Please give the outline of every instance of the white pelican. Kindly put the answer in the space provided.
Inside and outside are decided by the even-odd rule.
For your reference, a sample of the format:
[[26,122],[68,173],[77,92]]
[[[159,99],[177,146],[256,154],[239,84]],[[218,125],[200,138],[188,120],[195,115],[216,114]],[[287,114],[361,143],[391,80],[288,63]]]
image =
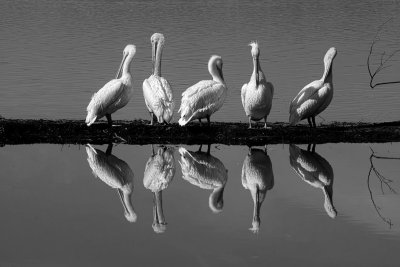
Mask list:
[[327,108],[331,101],[333,97],[332,67],[333,60],[337,53],[336,49],[332,46],[327,52],[324,58],[324,72],[322,78],[319,80],[314,81],[305,86],[292,101],[290,105],[289,113],[290,113],[289,121],[291,125],[294,125],[300,121],[307,118],[310,127],[316,128],[315,117]]
[[182,147],[179,148],[179,152],[181,156],[180,163],[182,171],[182,178],[194,185],[203,189],[213,190],[209,198],[209,208],[215,213],[221,212],[223,208],[223,193],[228,177],[226,168],[220,160],[210,155],[210,145],[207,152],[201,152],[201,145],[198,152],[191,152]]
[[223,63],[221,57],[216,55],[212,55],[208,63],[208,69],[213,79],[211,80],[203,80],[190,87],[183,92],[181,104],[179,111],[181,113],[181,117],[178,122],[182,126],[193,120],[197,119],[201,122],[201,118],[206,118],[210,126],[210,116],[221,108],[225,100],[227,93],[227,87],[224,80],[222,70]]
[[323,190],[325,200],[324,201],[324,207],[327,213],[331,218],[336,218],[337,212],[332,202],[333,186],[333,181],[334,175],[333,170],[331,166],[328,161],[321,156],[315,152],[315,144],[310,151],[310,144],[308,150],[303,150],[292,144],[291,144],[289,148],[290,156],[290,164],[295,171],[301,179],[316,188],[319,188]]
[[253,71],[249,83],[243,85],[241,91],[241,98],[244,109],[249,121],[249,128],[251,128],[251,120],[256,121],[260,121],[263,117],[265,123],[264,128],[268,128],[266,122],[272,106],[272,100],[274,92],[274,88],[271,82],[267,82],[266,78],[263,72],[259,61],[259,57],[260,51],[257,42],[252,42],[248,45],[252,47],[251,52],[253,60]]
[[87,159],[94,176],[97,177],[112,188],[117,189],[118,193],[124,209],[124,215],[129,222],[134,222],[137,220],[137,216],[134,210],[132,203],[131,196],[133,192],[133,180],[134,176],[133,172],[127,163],[124,161],[111,154],[112,144],[109,144],[106,153],[98,149],[93,148],[90,144],[87,143],[86,150],[88,158]]
[[242,184],[244,188],[250,190],[254,204],[253,215],[252,228],[248,229],[256,233],[258,233],[260,225],[260,208],[265,198],[267,191],[273,188],[274,184],[274,177],[272,168],[272,164],[267,152],[259,149],[250,149],[248,154],[245,159],[243,163],[242,172]]
[[169,123],[172,118],[174,108],[174,104],[172,92],[170,85],[166,79],[161,76],[161,66],[162,50],[164,46],[164,35],[160,33],[155,33],[151,36],[152,52],[152,56],[153,74],[149,78],[144,80],[143,85],[143,92],[146,105],[149,111],[151,118],[150,125],[153,125],[154,116],[160,124],[164,122]]
[[98,92],[94,94],[87,108],[86,124],[89,126],[102,117],[106,116],[109,126],[112,127],[112,121],[111,114],[125,106],[129,101],[133,93],[133,84],[130,72],[130,64],[136,52],[136,46],[130,44],[125,47],[123,53],[123,57],[115,79],[112,80],[105,84]]
[[175,174],[175,162],[173,154],[175,149],[169,148],[164,147],[159,149],[156,155],[154,152],[147,162],[144,173],[144,177],[143,181],[144,187],[152,191],[154,195],[153,198],[153,222],[152,226],[155,233],[164,233],[166,229],[166,224],[165,218],[163,213],[162,200],[162,191],[166,189],[172,180]]

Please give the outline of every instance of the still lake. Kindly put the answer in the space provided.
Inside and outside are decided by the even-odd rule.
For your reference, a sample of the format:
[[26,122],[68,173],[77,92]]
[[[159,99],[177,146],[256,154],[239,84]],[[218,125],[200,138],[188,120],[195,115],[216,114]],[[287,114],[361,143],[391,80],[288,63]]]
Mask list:
[[[61,118],[84,119],[87,105],[93,93],[114,77],[122,57],[122,49],[130,42],[137,46],[137,52],[131,67],[134,81],[134,94],[129,104],[114,115],[115,119],[128,119],[149,118],[143,99],[142,82],[151,74],[151,53],[150,36],[155,32],[161,32],[167,37],[163,54],[162,74],[171,84],[177,105],[173,121],[177,121],[181,93],[192,84],[210,77],[207,70],[207,61],[213,53],[221,55],[224,62],[223,72],[229,90],[227,99],[222,109],[211,118],[218,121],[247,121],[240,100],[240,88],[251,79],[252,64],[249,41],[258,40],[261,51],[261,64],[267,78],[275,87],[275,94],[269,121],[287,121],[290,102],[302,87],[323,75],[323,56],[330,47],[335,46],[338,52],[333,65],[334,98],[329,108],[317,118],[317,122],[344,121],[385,121],[398,120],[400,116],[400,100],[399,85],[384,86],[373,90],[369,88],[369,79],[366,63],[370,45],[379,26],[389,18],[394,17],[383,29],[376,47],[372,63],[378,63],[380,54],[385,50],[387,54],[399,48],[400,42],[400,5],[398,1],[271,1],[79,1],[52,0],[14,1],[0,0],[0,59],[1,95],[0,116],[11,118]],[[400,54],[392,58],[391,68],[383,70],[377,77],[377,81],[399,80]]]
[[[210,155],[198,152],[199,146],[170,146],[167,165],[157,165],[150,146],[114,145],[111,156],[106,154],[107,146],[50,145],[46,144],[7,146],[0,148],[0,237],[0,266],[161,266],[322,266],[397,266],[400,261],[400,200],[399,159],[400,144],[317,144],[316,153],[306,151],[307,145],[270,145],[265,153],[262,146],[250,153],[248,147],[212,144]],[[380,24],[393,17],[382,29],[372,61],[377,65],[381,53],[397,50],[400,43],[399,1],[182,1],[138,1],[0,0],[0,76],[2,83],[0,91],[0,115],[7,118],[84,119],[90,96],[115,76],[125,44],[134,43],[138,48],[131,69],[134,81],[134,94],[129,104],[114,115],[115,119],[148,119],[142,92],[142,83],[151,73],[151,55],[150,36],[155,32],[162,32],[166,38],[162,64],[162,74],[171,84],[178,108],[181,92],[199,80],[208,79],[207,62],[212,53],[221,55],[224,62],[223,72],[229,91],[225,104],[211,119],[218,121],[247,121],[240,100],[240,88],[249,80],[252,69],[249,42],[256,39],[260,44],[262,69],[276,88],[269,122],[288,121],[288,104],[304,85],[322,76],[324,53],[333,45],[339,50],[333,65],[334,98],[330,106],[317,119],[317,123],[336,121],[391,121],[400,119],[400,93],[398,84],[370,89],[366,62],[371,42]],[[377,76],[377,82],[399,80],[400,56],[396,55],[385,70]],[[265,189],[251,195],[252,181],[264,183]],[[260,199],[259,220],[254,215],[253,197]],[[162,198],[148,189],[153,186],[163,187]],[[164,177],[163,184],[147,180],[152,176]],[[153,145],[156,153],[166,152],[158,145]],[[387,158],[370,158],[372,149],[379,156]],[[170,175],[157,176],[159,168]],[[176,107],[174,121],[178,118]]]
[[[400,200],[399,159],[372,159],[373,166],[386,180],[372,172],[369,178],[371,147],[378,156],[399,157],[400,143],[390,144],[331,144],[317,145],[315,153],[307,153],[306,146],[270,145],[265,155],[262,147],[255,148],[250,155],[248,147],[212,145],[209,157],[205,156],[206,146],[200,154],[197,146],[174,146],[169,148],[168,167],[158,164],[160,173],[170,173],[162,194],[161,208],[154,217],[154,198],[147,182],[152,173],[157,174],[151,146],[119,145],[113,147],[112,156],[105,157],[107,146],[93,146],[97,155],[87,146],[38,145],[4,146],[0,151],[2,173],[0,183],[0,231],[2,239],[0,250],[0,263],[4,266],[186,266],[379,266],[397,266],[400,259],[398,251],[400,244]],[[267,189],[259,211],[260,224],[257,235],[252,232],[254,206],[251,191],[244,188],[243,184],[250,185],[251,179],[262,179]],[[118,166],[125,171],[125,188],[118,187],[130,197],[124,204],[131,213],[125,217],[125,208],[114,185],[120,178],[104,173]],[[158,222],[163,215],[166,225],[153,225],[155,218]],[[201,170],[201,164],[208,164],[209,171]],[[154,145],[155,151],[163,152],[163,148]],[[158,175],[160,181],[169,175]],[[304,173],[304,179],[299,174]]]

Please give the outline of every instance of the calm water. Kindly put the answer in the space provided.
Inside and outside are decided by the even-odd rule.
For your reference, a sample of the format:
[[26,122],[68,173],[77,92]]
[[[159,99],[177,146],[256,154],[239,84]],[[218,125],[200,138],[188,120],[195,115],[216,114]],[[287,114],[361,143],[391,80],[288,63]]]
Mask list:
[[[334,63],[334,99],[330,106],[317,121],[377,121],[398,120],[400,115],[400,94],[398,85],[386,86],[372,90],[368,87],[369,77],[365,66],[370,43],[378,26],[390,17],[394,17],[382,32],[382,37],[376,48],[378,53],[398,49],[400,42],[400,22],[398,18],[400,6],[398,1],[303,1],[296,3],[292,1],[198,1],[78,1],[50,0],[18,1],[0,0],[0,75],[2,83],[0,93],[1,99],[0,116],[16,118],[65,118],[84,119],[86,107],[92,94],[114,76],[122,55],[122,50],[127,43],[134,43],[138,50],[131,68],[134,76],[135,94],[127,107],[115,114],[116,119],[148,118],[142,94],[142,83],[151,73],[151,50],[149,38],[153,32],[162,32],[167,37],[163,58],[163,75],[171,82],[178,106],[180,102],[180,94],[189,86],[200,80],[209,78],[206,66],[211,54],[220,54],[224,61],[224,74],[229,90],[228,98],[224,106],[213,118],[219,121],[247,121],[241,106],[239,90],[249,79],[252,68],[250,49],[247,45],[252,39],[260,42],[262,67],[268,78],[275,86],[275,95],[269,121],[288,121],[288,104],[304,85],[321,77],[323,71],[322,58],[329,47],[334,46],[339,50]],[[384,71],[377,81],[392,79],[398,81],[399,57],[394,57],[391,68]]]
[[[400,144],[318,144],[315,153],[307,151],[306,146],[268,145],[268,155],[260,148],[249,153],[248,147],[212,145],[210,155],[198,152],[198,146],[154,147],[156,155],[152,156],[152,146],[115,146],[107,155],[107,146],[18,145],[1,147],[0,206],[1,266],[131,266],[293,266],[397,266],[400,259],[400,200],[399,159],[373,158],[370,162],[371,148],[381,157],[400,157]],[[142,94],[142,83],[151,73],[151,49],[149,39],[153,32],[163,32],[167,38],[163,57],[163,74],[171,83],[178,107],[182,91],[197,81],[210,78],[206,66],[211,54],[220,54],[224,61],[224,75],[230,91],[225,106],[212,117],[218,121],[247,121],[240,102],[240,89],[249,79],[252,69],[249,42],[256,39],[260,43],[262,68],[275,87],[275,95],[269,121],[287,121],[289,102],[305,84],[321,77],[323,70],[322,59],[328,47],[335,46],[339,52],[334,63],[334,100],[318,121],[378,121],[399,120],[400,114],[398,84],[370,90],[366,62],[370,43],[378,26],[388,18],[394,17],[382,30],[376,53],[398,49],[400,42],[400,5],[398,1],[279,1],[147,1],[70,1],[54,0],[16,1],[0,0],[0,100],[0,116],[15,118],[64,118],[83,119],[90,96],[114,76],[126,43],[134,43],[138,49],[132,67],[135,89],[131,103],[114,115],[116,119],[148,118]],[[377,81],[398,80],[399,53]],[[260,200],[258,217],[252,198]],[[252,189],[255,181],[260,183],[258,193]]]
[[[399,160],[373,159],[373,168],[387,179],[383,184],[373,172],[369,177],[371,147],[379,156],[399,157],[400,143],[392,144],[317,145],[315,153],[305,151],[306,146],[268,145],[268,156],[261,150],[253,150],[250,157],[248,147],[211,145],[211,156],[197,152],[198,146],[169,147],[164,163],[155,164],[157,156],[152,158],[151,146],[114,145],[111,156],[105,154],[107,146],[93,146],[94,150],[81,146],[39,145],[5,146],[0,151],[2,173],[0,183],[1,237],[0,262],[2,266],[132,266],[262,266],[266,265],[281,266],[397,266],[400,259],[398,251],[400,243],[400,199],[398,193],[400,189]],[[251,231],[253,219],[253,202],[251,192],[242,186],[242,167],[248,184],[257,175],[266,186],[266,196],[260,207],[260,223],[257,235]],[[162,193],[162,204],[158,206],[158,220],[164,215],[167,225],[153,226],[153,194],[146,182],[152,174],[165,182]],[[135,222],[129,222],[124,215],[124,207],[115,188],[116,183],[124,194],[130,195],[125,202]],[[335,218],[324,203],[324,185],[333,210],[337,213]],[[117,166],[124,171],[125,176],[115,176]],[[203,172],[200,162],[208,164],[209,170]],[[156,152],[160,156],[164,149],[154,146]],[[187,149],[184,160],[179,154]],[[304,181],[296,172],[305,174]],[[309,182],[321,185],[314,188]]]

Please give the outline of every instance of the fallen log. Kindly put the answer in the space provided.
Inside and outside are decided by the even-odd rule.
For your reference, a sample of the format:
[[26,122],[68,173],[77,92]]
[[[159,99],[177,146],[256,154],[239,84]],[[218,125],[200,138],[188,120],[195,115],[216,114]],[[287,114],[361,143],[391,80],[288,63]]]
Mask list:
[[370,143],[393,142],[400,142],[400,121],[377,123],[349,123],[335,122],[318,126],[316,129],[311,129],[306,125],[291,126],[286,123],[278,122],[269,124],[270,129],[264,129],[260,123],[253,129],[248,129],[248,123],[232,123],[214,122],[209,126],[195,122],[191,123],[183,128],[176,123],[164,125],[148,125],[149,121],[144,120],[124,121],[115,121],[111,131],[105,122],[99,122],[87,127],[83,120],[43,120],[7,119],[1,118],[0,123],[0,145],[6,145],[43,143],[66,144],[105,144],[111,142],[133,144],[199,144],[216,143],[230,145],[257,145],[287,143],[305,144],[310,143]]

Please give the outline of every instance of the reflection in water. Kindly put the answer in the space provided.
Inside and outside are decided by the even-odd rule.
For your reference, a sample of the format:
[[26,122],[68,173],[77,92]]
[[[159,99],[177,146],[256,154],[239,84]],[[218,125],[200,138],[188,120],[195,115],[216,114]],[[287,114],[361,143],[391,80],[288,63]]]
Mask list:
[[374,196],[373,192],[371,188],[370,179],[372,172],[374,173],[376,178],[378,178],[379,183],[380,185],[381,195],[385,195],[385,187],[389,193],[396,194],[397,194],[396,190],[393,188],[391,184],[393,181],[384,176],[375,166],[373,161],[374,157],[375,159],[388,160],[400,160],[400,157],[396,157],[380,156],[376,155],[374,151],[371,148],[371,154],[369,159],[370,161],[370,168],[368,173],[367,182],[368,189],[372,203],[378,215],[383,221],[389,225],[389,228],[393,226],[392,220],[391,219],[384,216],[383,216],[381,212],[382,208],[378,206],[374,198]]
[[255,233],[258,233],[260,226],[260,208],[265,198],[267,191],[273,188],[274,184],[274,177],[272,168],[272,164],[270,158],[267,154],[266,149],[265,151],[258,149],[250,149],[248,154],[244,160],[242,170],[242,184],[244,188],[250,190],[254,204],[253,215],[252,228],[249,229]]
[[223,163],[218,159],[210,154],[210,146],[209,144],[207,152],[202,152],[201,149],[202,145],[197,152],[191,152],[182,147],[178,148],[181,158],[179,162],[181,166],[183,179],[203,189],[209,189],[213,190],[209,198],[209,208],[215,213],[221,212],[223,208],[223,193],[228,177],[227,172],[228,172]]
[[87,159],[90,167],[92,170],[94,175],[100,179],[110,187],[117,189],[120,198],[124,209],[124,215],[129,222],[134,222],[137,220],[137,216],[132,205],[131,196],[133,192],[133,180],[134,176],[133,172],[127,163],[124,161],[111,154],[113,145],[109,143],[106,153],[98,149],[93,148],[90,144],[87,144],[86,149],[88,157]]
[[336,210],[332,203],[333,185],[333,181],[334,175],[333,170],[331,166],[328,161],[315,152],[315,143],[312,147],[309,145],[307,150],[300,149],[295,145],[291,144],[289,148],[290,156],[290,163],[292,167],[301,178],[306,182],[313,186],[313,187],[322,189],[325,197],[324,206],[327,213],[331,218],[335,218],[337,214]]
[[163,213],[162,200],[162,191],[166,189],[172,180],[175,174],[175,168],[174,149],[171,147],[163,147],[158,149],[157,153],[154,152],[154,149],[152,145],[153,152],[146,164],[144,175],[143,183],[146,188],[152,191],[154,195],[153,202],[153,222],[152,226],[155,233],[163,233],[166,229],[166,225],[165,218]]

